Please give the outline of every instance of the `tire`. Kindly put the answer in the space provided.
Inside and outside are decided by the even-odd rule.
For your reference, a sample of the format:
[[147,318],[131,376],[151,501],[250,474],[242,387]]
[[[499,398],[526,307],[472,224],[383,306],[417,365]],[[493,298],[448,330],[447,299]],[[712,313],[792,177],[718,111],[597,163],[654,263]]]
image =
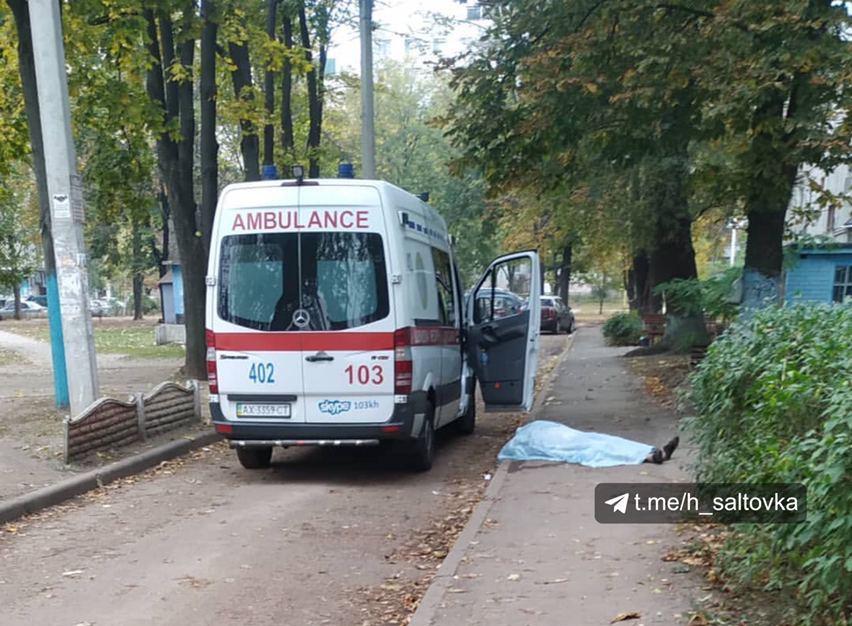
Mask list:
[[413,443],[411,448],[409,461],[411,469],[418,472],[424,472],[430,470],[432,466],[434,457],[434,443],[435,439],[434,416],[434,407],[430,401],[427,406],[423,429],[421,433]]
[[260,469],[269,468],[271,461],[272,451],[272,447],[253,447],[249,448],[237,448],[236,452],[240,463],[246,469]]
[[[473,433],[475,429],[476,415],[476,409],[475,394],[471,394],[465,414],[456,420],[456,428],[458,432],[464,435],[469,435]],[[473,387],[475,390],[475,381]]]

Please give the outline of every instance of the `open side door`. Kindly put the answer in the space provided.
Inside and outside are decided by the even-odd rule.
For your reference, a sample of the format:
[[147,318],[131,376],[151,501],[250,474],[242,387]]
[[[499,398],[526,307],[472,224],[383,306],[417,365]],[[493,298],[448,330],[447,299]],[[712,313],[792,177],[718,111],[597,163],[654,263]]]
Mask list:
[[539,255],[533,251],[508,254],[494,260],[471,292],[467,305],[468,333],[467,347],[469,360],[475,370],[487,412],[495,412],[521,409],[527,412],[532,408],[539,347],[541,277]]

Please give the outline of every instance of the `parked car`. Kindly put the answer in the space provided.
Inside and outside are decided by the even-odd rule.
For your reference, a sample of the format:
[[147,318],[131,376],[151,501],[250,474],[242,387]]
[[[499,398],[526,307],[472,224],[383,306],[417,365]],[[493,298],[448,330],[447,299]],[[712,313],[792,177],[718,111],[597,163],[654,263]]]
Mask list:
[[[28,319],[46,316],[47,309],[35,302],[21,301],[20,306],[20,314],[22,319]],[[15,313],[15,304],[13,300],[7,303],[0,310],[0,320],[10,319],[14,319]]]
[[547,330],[555,333],[559,333],[564,331],[570,333],[574,331],[575,327],[575,321],[574,314],[570,306],[565,305],[559,296],[541,296],[541,331]]
[[47,308],[48,305],[47,300],[47,295],[29,295],[26,300],[29,302],[34,302],[39,305],[43,307]]
[[[494,302],[494,313],[493,317],[496,319],[507,317],[521,312],[526,309],[528,305],[526,300],[511,292],[500,288],[493,289],[485,288],[481,288],[477,294],[476,306],[480,319],[488,318],[490,310],[492,297]],[[466,304],[469,300],[469,293],[465,298]]]

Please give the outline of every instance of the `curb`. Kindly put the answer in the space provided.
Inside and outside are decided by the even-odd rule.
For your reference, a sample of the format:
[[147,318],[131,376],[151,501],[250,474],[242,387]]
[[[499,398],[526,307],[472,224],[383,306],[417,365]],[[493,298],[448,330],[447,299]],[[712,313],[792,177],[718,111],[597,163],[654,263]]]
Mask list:
[[0,524],[12,521],[23,516],[60,503],[114,481],[143,471],[196,449],[217,442],[222,437],[214,432],[206,432],[188,439],[175,440],[133,456],[81,474],[55,484],[13,498],[0,504]]
[[[507,476],[510,463],[503,462],[498,464],[492,479],[485,492],[482,499],[476,506],[468,521],[434,576],[407,626],[431,626],[435,615],[469,546],[479,532],[493,505],[500,498],[500,492]],[[576,331],[570,335],[566,346],[536,397],[535,408],[541,406],[558,370],[572,349]],[[536,408],[530,415],[529,421],[538,414],[540,409]]]

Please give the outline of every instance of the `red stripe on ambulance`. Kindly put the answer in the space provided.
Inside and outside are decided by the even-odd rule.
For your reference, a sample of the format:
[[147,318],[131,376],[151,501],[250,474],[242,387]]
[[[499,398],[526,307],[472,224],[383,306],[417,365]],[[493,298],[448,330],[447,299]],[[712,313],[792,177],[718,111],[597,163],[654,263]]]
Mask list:
[[215,338],[216,348],[220,350],[255,351],[298,351],[302,350],[325,351],[345,350],[349,351],[360,350],[366,351],[385,350],[392,350],[394,345],[393,332],[328,332],[294,331],[290,332],[228,333],[216,333]]
[[[393,350],[394,346],[394,332],[338,332],[288,331],[290,332],[226,333],[215,333],[215,347],[219,350],[252,351],[359,351]],[[459,345],[458,329],[451,327],[409,327],[401,330],[408,333],[410,346],[419,346]]]

